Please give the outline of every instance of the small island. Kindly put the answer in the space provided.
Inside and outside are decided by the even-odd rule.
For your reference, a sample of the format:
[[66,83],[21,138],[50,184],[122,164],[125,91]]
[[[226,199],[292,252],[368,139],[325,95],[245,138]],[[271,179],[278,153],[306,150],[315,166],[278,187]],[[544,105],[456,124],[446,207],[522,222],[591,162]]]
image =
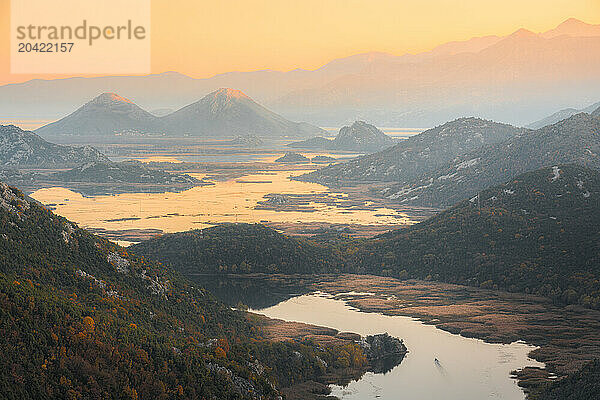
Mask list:
[[402,340],[391,336],[386,333],[367,336],[358,342],[362,349],[369,363],[369,371],[376,373],[386,373],[390,371],[396,366],[400,364],[408,351]]
[[309,163],[310,159],[306,157],[301,154],[293,152],[286,152],[285,155],[275,160],[275,162],[282,163]]
[[317,155],[319,156],[316,156],[311,159],[311,163],[318,164],[328,164],[337,162],[337,159],[333,157],[321,155]]

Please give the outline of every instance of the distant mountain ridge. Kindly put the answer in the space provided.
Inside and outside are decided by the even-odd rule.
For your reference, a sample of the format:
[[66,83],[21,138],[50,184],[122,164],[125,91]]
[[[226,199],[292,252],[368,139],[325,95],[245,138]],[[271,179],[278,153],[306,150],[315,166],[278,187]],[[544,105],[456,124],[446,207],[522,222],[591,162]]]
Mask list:
[[342,127],[339,131],[338,135],[332,140],[322,137],[317,137],[298,142],[289,143],[288,147],[306,149],[329,150],[337,150],[367,152],[379,151],[396,143],[396,141],[374,126],[363,121],[355,121],[352,125]]
[[64,136],[100,136],[129,134],[180,135],[187,135],[207,137],[264,136],[282,136],[303,137],[324,132],[319,128],[309,124],[292,122],[274,113],[255,102],[241,91],[228,88],[222,88],[205,96],[200,100],[181,109],[161,117],[157,117],[142,109],[130,100],[113,93],[103,93],[62,119],[39,128],[36,132],[47,137]]
[[561,110],[538,121],[526,125],[527,128],[534,129],[538,129],[542,127],[556,123],[560,121],[568,118],[578,113],[582,112],[594,115],[594,111],[600,108],[600,102],[597,102],[587,107],[582,109],[568,108]]
[[383,151],[351,160],[344,163],[336,164],[296,178],[300,180],[332,185],[349,184],[360,182],[405,182],[417,178],[428,171],[432,171],[459,156],[486,145],[501,142],[515,136],[522,134],[527,130],[509,125],[470,117],[457,119],[411,137]]
[[481,190],[508,180],[513,177],[526,172],[551,165],[573,163],[590,168],[600,169],[600,119],[585,113],[581,113],[559,122],[496,144],[489,145],[457,157],[442,167],[424,174],[410,183],[393,185],[380,192],[384,197],[408,204],[418,204],[422,206],[445,207],[467,198],[474,196]]
[[207,79],[196,79],[174,72],[131,77],[72,78],[57,80],[34,80],[0,87],[0,107],[5,115],[26,118],[53,118],[71,111],[79,104],[101,92],[116,92],[135,100],[147,110],[182,107],[221,87],[234,87],[244,91],[257,101],[289,119],[305,121],[320,125],[341,126],[357,119],[368,119],[379,126],[412,127],[432,126],[465,115],[471,115],[523,125],[567,104],[578,104],[584,99],[593,99],[600,89],[600,79],[596,72],[600,67],[600,43],[597,26],[570,19],[553,29],[539,34],[522,30],[504,37],[490,36],[443,44],[425,53],[397,55],[372,52],[334,60],[312,71],[297,69],[285,72],[271,70],[223,73]]
[[326,121],[333,116],[343,120],[353,116],[386,115],[373,121],[381,125],[410,127],[429,126],[463,115],[474,115],[521,125],[531,120],[533,116],[547,114],[547,110],[554,104],[574,103],[596,95],[600,89],[600,78],[594,71],[600,69],[600,38],[562,35],[547,39],[528,30],[520,30],[475,53],[462,53],[415,62],[399,59],[376,64],[360,72],[342,76],[323,85],[299,89],[283,96],[272,104],[274,108],[293,117],[312,115],[311,121]]
[[0,166],[12,168],[29,166],[38,168],[45,167],[64,167],[73,166],[88,162],[105,162],[109,159],[93,147],[87,146],[80,147],[59,145],[48,142],[32,132],[23,130],[13,125],[0,125]]
[[581,37],[587,37],[585,36],[595,37],[600,36],[600,24],[592,25],[593,24],[588,24],[574,18],[569,18],[560,24],[555,28],[539,34],[541,36],[547,39],[563,35]]

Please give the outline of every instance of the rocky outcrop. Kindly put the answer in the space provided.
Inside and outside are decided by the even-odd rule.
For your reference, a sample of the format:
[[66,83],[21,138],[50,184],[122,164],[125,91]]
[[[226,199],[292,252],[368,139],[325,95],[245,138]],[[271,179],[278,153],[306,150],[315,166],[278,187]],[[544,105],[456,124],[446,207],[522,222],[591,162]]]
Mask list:
[[0,166],[9,168],[22,167],[29,167],[46,168],[74,166],[89,162],[108,161],[108,158],[92,147],[86,146],[81,147],[60,145],[48,142],[33,132],[25,131],[14,125],[0,125]]
[[264,141],[257,136],[252,134],[248,134],[244,135],[238,135],[228,143],[233,146],[244,147],[258,147],[264,145]]

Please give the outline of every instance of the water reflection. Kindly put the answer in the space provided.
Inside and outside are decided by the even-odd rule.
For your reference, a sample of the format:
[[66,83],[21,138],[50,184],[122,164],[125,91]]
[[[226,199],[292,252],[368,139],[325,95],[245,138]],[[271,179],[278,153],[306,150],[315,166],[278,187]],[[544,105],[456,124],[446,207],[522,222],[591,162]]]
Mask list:
[[263,309],[273,306],[291,298],[305,294],[310,291],[309,287],[311,282],[306,277],[300,276],[290,278],[290,276],[285,277],[257,275],[230,275],[226,276],[220,275],[195,274],[187,276],[199,285],[205,288],[215,295],[221,301],[233,307],[247,307],[253,309]]
[[[251,174],[206,186],[197,187],[178,193],[128,193],[87,197],[68,189],[56,187],[37,190],[30,196],[46,205],[51,204],[56,213],[87,228],[102,228],[108,230],[159,229],[165,232],[176,232],[205,227],[225,222],[320,223],[372,225],[393,225],[412,224],[417,220],[409,209],[394,209],[364,205],[358,206],[344,202],[344,194],[329,191],[326,187],[318,184],[290,180],[288,176],[301,174],[306,171],[277,171],[267,174]],[[301,207],[280,211],[256,206],[270,193],[324,196],[328,201],[316,201],[308,200],[302,204],[309,212]],[[198,179],[205,178],[204,174],[191,174]]]
[[364,313],[350,307],[343,301],[324,294],[313,293],[292,298],[269,308],[256,311],[269,317],[329,327],[342,331],[355,332],[364,336],[385,332],[404,340],[409,352],[401,364],[384,374],[371,372],[345,386],[332,386],[332,394],[340,399],[357,400],[377,398],[382,400],[411,399],[475,400],[488,399],[523,400],[525,395],[510,376],[511,371],[528,366],[543,367],[543,364],[529,358],[528,354],[534,347],[518,342],[510,344],[491,344],[475,339],[463,337],[446,332],[411,318],[400,316],[388,316],[375,313]]

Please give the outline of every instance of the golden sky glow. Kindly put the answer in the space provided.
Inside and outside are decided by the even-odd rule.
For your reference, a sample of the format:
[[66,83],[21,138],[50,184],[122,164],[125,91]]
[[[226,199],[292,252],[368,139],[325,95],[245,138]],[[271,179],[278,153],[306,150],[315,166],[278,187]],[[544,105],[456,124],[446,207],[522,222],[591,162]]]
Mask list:
[[[382,51],[399,55],[408,52],[413,53],[428,50],[444,42],[491,34],[506,35],[522,27],[538,32],[550,29],[571,16],[589,23],[600,23],[600,0],[343,0],[152,0],[152,72],[174,70],[196,77],[208,77],[221,72],[265,69],[286,70],[297,68],[314,69],[333,59],[368,51]],[[9,0],[0,0],[0,84],[48,76],[9,75]]]

